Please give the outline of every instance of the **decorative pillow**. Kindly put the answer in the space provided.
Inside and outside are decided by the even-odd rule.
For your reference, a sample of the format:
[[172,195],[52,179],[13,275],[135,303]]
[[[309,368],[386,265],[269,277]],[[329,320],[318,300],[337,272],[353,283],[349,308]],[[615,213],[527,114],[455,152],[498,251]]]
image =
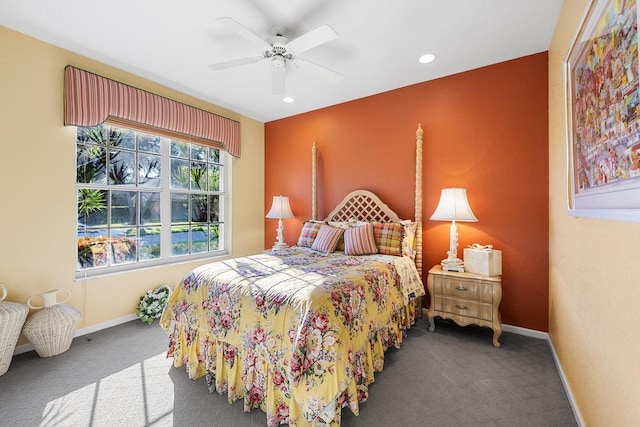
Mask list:
[[[347,229],[356,225],[356,220],[353,218],[348,221],[329,221],[328,224],[335,227],[343,229]],[[340,251],[344,251],[345,246],[344,241],[344,236],[342,236],[340,240],[336,249],[336,250]]]
[[415,259],[416,253],[416,239],[417,223],[409,221],[404,221],[400,223],[403,225],[403,235],[401,247],[402,249],[402,256],[408,256],[412,259]]
[[361,255],[374,254],[378,252],[373,230],[374,228],[373,224],[367,224],[365,225],[346,229],[344,232],[344,250],[346,255]]
[[311,246],[311,249],[320,252],[325,255],[334,251],[337,247],[338,243],[344,232],[344,230],[340,228],[333,227],[325,224],[322,224],[318,232],[316,237]]
[[376,223],[374,225],[374,234],[378,252],[381,254],[397,256],[401,256],[402,252],[401,245],[402,247],[403,225],[399,223]]
[[324,223],[322,222],[308,221],[304,223],[296,246],[307,247],[311,247],[321,227]]
[[328,224],[335,227],[345,229],[349,228],[355,225],[355,220],[352,221],[329,221]]

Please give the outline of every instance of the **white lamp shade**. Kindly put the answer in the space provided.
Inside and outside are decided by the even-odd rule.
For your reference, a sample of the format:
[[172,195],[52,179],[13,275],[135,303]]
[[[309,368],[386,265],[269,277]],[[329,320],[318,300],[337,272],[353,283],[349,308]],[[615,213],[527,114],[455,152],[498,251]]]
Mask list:
[[273,196],[272,206],[270,210],[265,217],[270,218],[275,218],[280,219],[293,218],[294,216],[292,212],[289,204],[289,200],[288,196]]
[[468,202],[465,188],[449,188],[441,190],[441,195],[439,203],[434,213],[430,218],[432,220],[452,221],[473,222],[477,222],[478,220],[472,211]]

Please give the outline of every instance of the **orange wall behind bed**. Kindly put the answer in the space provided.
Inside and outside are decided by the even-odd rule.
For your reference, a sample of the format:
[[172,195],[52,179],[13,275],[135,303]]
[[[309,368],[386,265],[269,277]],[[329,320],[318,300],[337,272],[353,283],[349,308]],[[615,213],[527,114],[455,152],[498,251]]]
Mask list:
[[[423,223],[424,277],[430,267],[446,256],[450,223],[429,220],[438,202],[441,188],[466,187],[470,204],[480,222],[474,223],[458,223],[460,259],[464,248],[472,243],[491,244],[503,252],[503,299],[500,307],[503,323],[546,332],[548,328],[548,239],[548,56],[545,52],[533,55],[418,84],[272,122],[265,123],[265,215],[269,208],[273,195],[289,195],[295,219],[284,220],[284,238],[289,245],[295,244],[303,222],[311,217],[311,146],[315,140],[318,150],[319,218],[323,218],[347,193],[355,189],[366,189],[374,192],[403,218],[414,218],[415,131],[419,122],[424,130]],[[277,220],[265,219],[265,248],[272,247]]]

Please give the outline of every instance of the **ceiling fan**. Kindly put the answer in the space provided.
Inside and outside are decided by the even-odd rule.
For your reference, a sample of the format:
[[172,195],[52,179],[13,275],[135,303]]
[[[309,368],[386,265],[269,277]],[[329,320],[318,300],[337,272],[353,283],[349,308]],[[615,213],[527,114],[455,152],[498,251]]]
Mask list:
[[337,33],[329,26],[324,24],[292,40],[286,39],[287,29],[282,26],[274,26],[271,31],[272,35],[271,41],[266,41],[230,17],[221,17],[216,20],[224,24],[260,49],[260,55],[252,56],[220,62],[209,65],[210,70],[217,71],[259,62],[270,61],[272,66],[272,91],[275,96],[285,93],[285,73],[287,68],[295,67],[333,83],[338,83],[342,80],[343,75],[335,71],[299,57],[299,54],[337,38]]

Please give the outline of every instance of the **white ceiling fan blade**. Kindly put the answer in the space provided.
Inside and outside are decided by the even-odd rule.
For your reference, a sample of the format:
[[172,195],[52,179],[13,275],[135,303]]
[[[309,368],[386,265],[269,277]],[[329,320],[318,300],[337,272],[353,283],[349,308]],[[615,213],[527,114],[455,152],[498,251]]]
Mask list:
[[248,57],[231,60],[212,64],[208,66],[211,70],[216,71],[222,70],[234,67],[250,64],[262,61],[265,58],[258,56],[253,57]]
[[272,91],[273,95],[281,95],[285,93],[285,74],[286,70],[284,66],[282,67],[274,67],[272,71]]
[[219,22],[223,23],[238,34],[243,37],[247,40],[260,48],[262,52],[271,50],[272,46],[267,42],[251,31],[233,19],[229,17],[222,17],[215,19]]
[[343,80],[344,76],[341,74],[335,71],[307,60],[300,58],[296,58],[295,61],[297,67],[303,71],[316,76],[323,79],[335,84],[339,83]]
[[292,40],[285,45],[287,51],[296,54],[303,52],[330,41],[338,37],[337,33],[328,25],[324,24]]

